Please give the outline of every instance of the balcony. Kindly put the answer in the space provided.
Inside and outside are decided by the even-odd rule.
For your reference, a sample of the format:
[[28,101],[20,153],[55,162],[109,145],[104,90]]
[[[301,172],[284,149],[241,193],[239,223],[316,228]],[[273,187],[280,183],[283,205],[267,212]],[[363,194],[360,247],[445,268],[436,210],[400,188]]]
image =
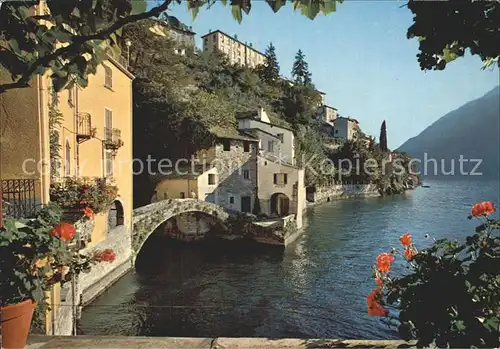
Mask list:
[[0,227],[4,217],[19,219],[22,218],[29,218],[35,215],[37,207],[37,202],[35,190],[35,179],[9,179],[9,180],[0,180]]
[[78,143],[81,143],[93,137],[93,131],[91,125],[91,115],[88,113],[78,112],[77,115],[77,126],[76,135]]
[[121,132],[119,129],[113,128],[105,128],[105,140],[103,141],[105,149],[110,150],[115,156],[118,149],[123,146],[123,142],[121,138]]

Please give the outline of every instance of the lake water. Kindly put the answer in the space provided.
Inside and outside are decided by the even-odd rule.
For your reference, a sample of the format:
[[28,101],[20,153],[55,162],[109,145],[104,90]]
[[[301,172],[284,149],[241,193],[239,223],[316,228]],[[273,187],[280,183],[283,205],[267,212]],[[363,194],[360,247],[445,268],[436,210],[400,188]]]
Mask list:
[[430,188],[419,188],[400,196],[331,202],[314,208],[308,212],[308,226],[301,238],[284,250],[269,249],[257,250],[230,245],[216,246],[180,244],[160,238],[149,240],[141,259],[142,269],[127,274],[91,305],[85,308],[79,325],[82,334],[167,336],[293,337],[364,338],[380,339],[397,337],[396,331],[382,323],[379,318],[369,317],[366,313],[366,296],[374,286],[371,267],[378,254],[400,246],[398,238],[406,231],[410,231],[418,248],[431,242],[423,237],[427,232],[435,237],[462,238],[472,232],[477,223],[467,219],[471,206],[478,201],[491,200],[499,207],[499,182],[429,181]]

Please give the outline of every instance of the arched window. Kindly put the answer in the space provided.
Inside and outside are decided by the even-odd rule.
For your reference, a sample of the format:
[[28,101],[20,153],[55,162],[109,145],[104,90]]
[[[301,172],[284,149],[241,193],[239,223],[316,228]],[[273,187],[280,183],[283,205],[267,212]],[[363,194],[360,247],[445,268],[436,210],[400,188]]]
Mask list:
[[68,139],[66,140],[65,149],[65,167],[64,172],[66,177],[70,176],[71,174],[71,149],[70,144]]
[[123,225],[124,225],[124,212],[123,207],[120,201],[116,200],[115,200],[112,205],[108,213],[108,231],[118,226]]

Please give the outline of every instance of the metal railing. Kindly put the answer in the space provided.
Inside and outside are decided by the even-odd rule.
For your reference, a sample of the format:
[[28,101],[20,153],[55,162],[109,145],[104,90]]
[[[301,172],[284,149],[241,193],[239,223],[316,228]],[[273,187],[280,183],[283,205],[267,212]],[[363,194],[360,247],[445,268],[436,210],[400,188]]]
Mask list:
[[113,128],[105,128],[105,139],[106,141],[117,142],[121,139],[121,132],[119,129]]
[[77,117],[77,137],[91,137],[92,132],[91,121],[91,115],[88,113],[82,112],[78,112]]
[[3,217],[14,218],[27,218],[35,216],[37,205],[35,187],[35,179],[10,179],[8,180],[1,180],[0,191],[0,201],[2,201],[0,208],[0,217],[1,215],[0,222]]

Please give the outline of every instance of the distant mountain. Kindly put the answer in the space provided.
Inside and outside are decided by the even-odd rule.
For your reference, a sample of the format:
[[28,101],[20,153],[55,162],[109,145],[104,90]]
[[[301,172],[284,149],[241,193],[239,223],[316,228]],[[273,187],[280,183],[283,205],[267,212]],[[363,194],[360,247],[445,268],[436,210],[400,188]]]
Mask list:
[[475,166],[476,161],[463,162],[463,171],[460,170],[459,160],[461,155],[466,159],[481,159],[482,163],[476,171],[483,173],[481,177],[475,176],[471,178],[478,179],[482,178],[499,179],[500,151],[500,87],[499,85],[482,97],[469,102],[457,109],[445,115],[428,127],[417,136],[410,139],[398,148],[399,151],[408,153],[413,157],[422,160],[421,170],[425,176],[434,176],[434,165],[428,161],[426,174],[423,165],[424,159],[437,159],[437,176],[448,176],[442,173],[450,173],[454,161],[454,175],[470,179],[471,172]]

